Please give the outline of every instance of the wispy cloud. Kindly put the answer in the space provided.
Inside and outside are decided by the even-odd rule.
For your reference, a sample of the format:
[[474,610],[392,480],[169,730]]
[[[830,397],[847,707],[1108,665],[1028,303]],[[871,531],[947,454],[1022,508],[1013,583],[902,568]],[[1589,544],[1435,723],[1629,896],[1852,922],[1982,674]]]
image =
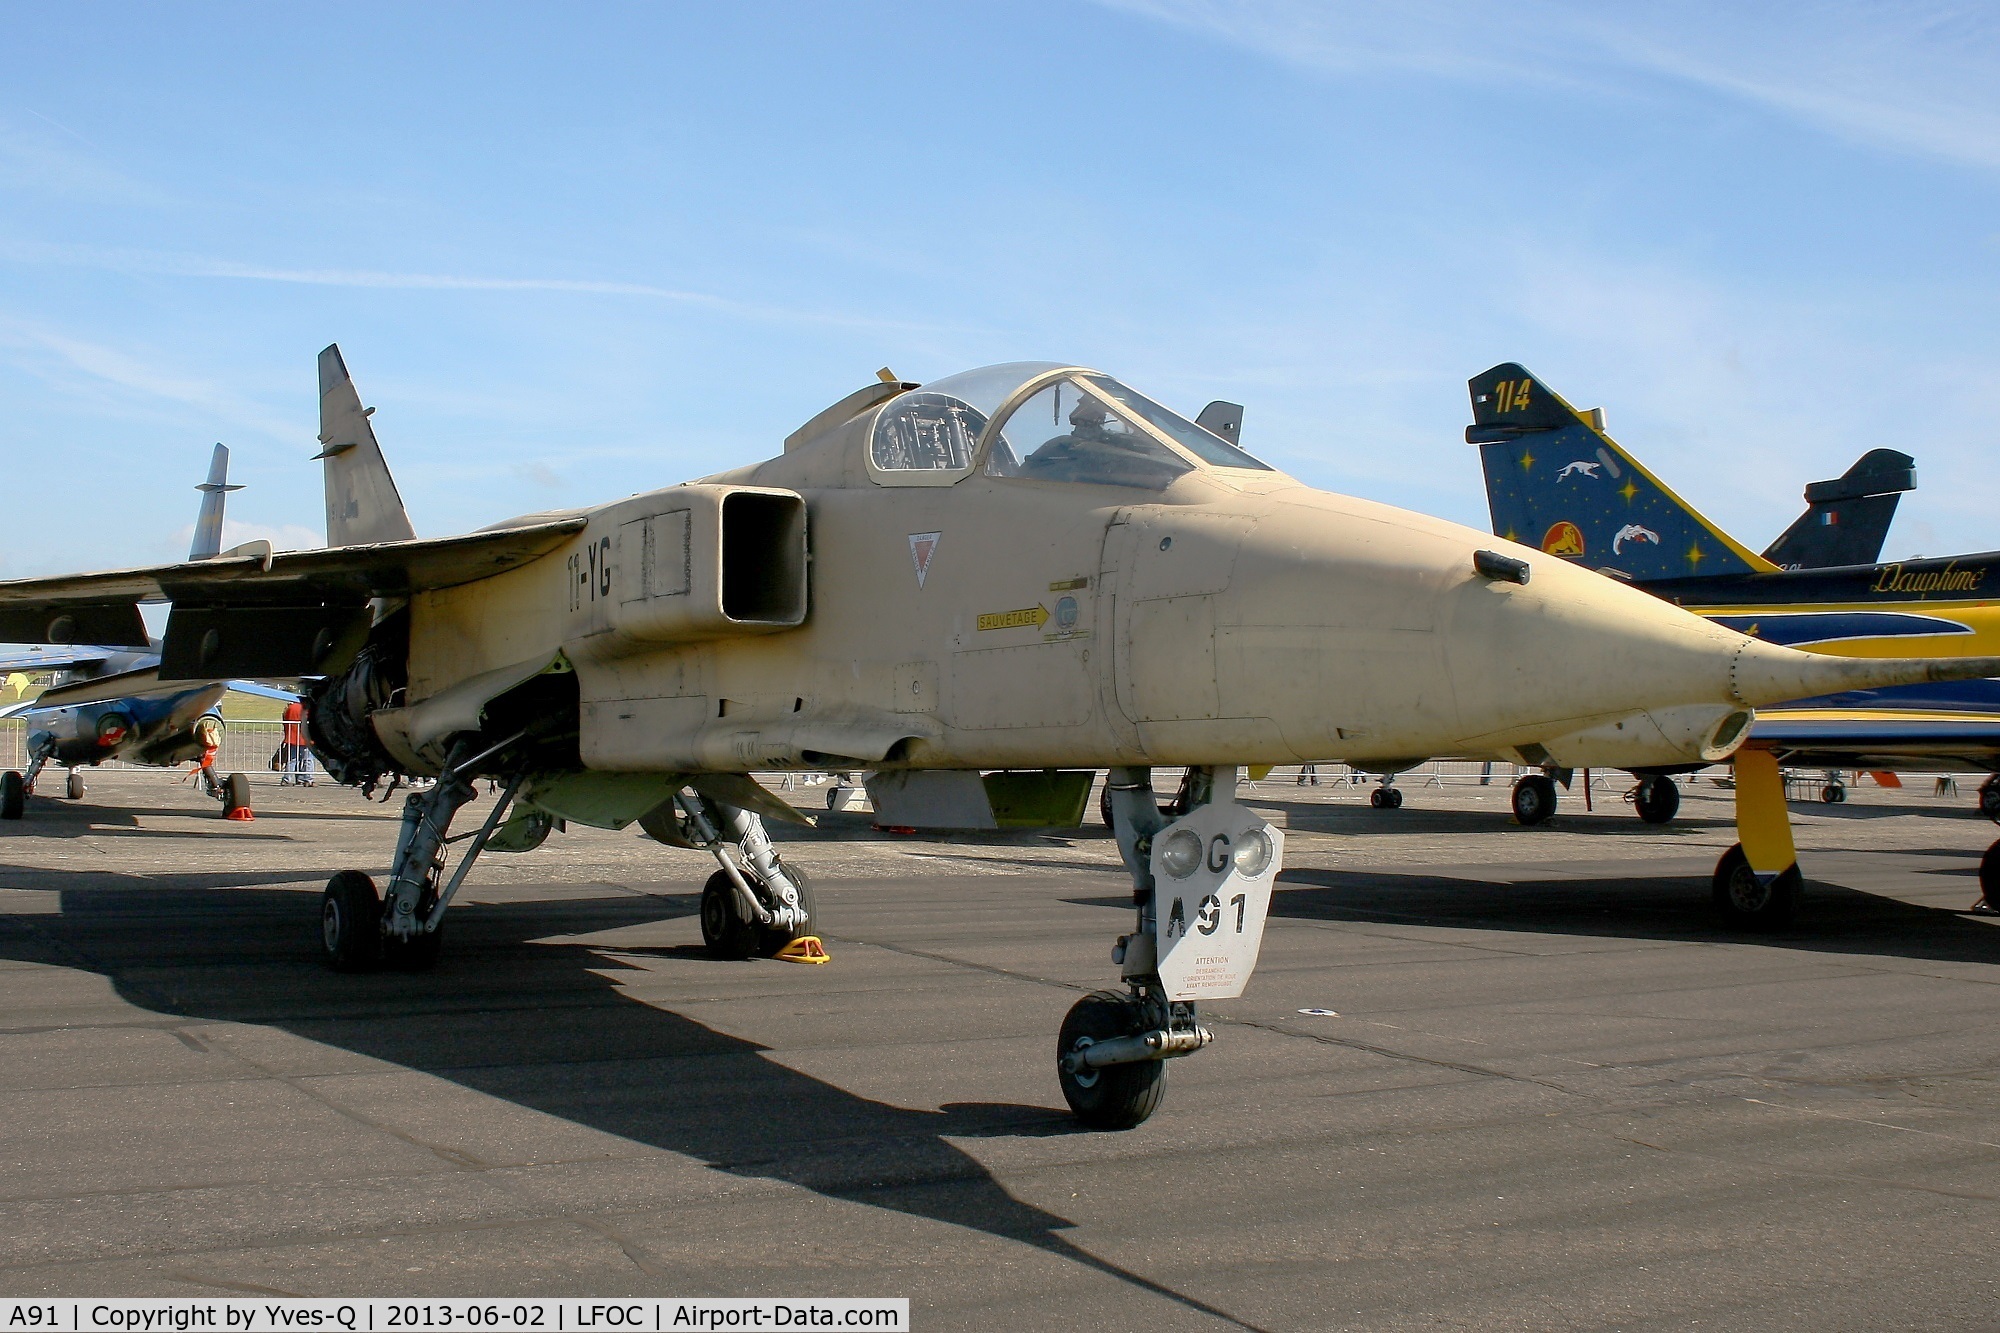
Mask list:
[[[43,128],[0,122],[0,187],[17,192],[74,197],[129,206],[162,207],[175,202],[168,192],[107,166],[96,152],[82,152],[60,143]],[[32,110],[29,114],[90,148],[88,141],[66,126]]]
[[253,430],[278,439],[294,439],[301,433],[301,423],[276,416],[254,402],[207,381],[163,368],[118,349],[79,339],[40,325],[0,315],[0,356],[45,382],[72,390],[108,389],[196,408],[215,421]]
[[945,332],[948,326],[746,301],[695,290],[638,282],[550,277],[517,277],[423,273],[344,268],[304,268],[256,264],[174,252],[93,247],[18,240],[0,240],[0,261],[28,264],[47,264],[158,276],[220,279],[358,289],[547,293],[633,298],[676,303],[748,320],[899,332]]
[[1406,0],[1402,3],[1325,5],[1302,0],[1099,0],[1108,6],[1235,44],[1276,60],[1340,75],[1401,71],[1451,79],[1563,85],[1617,95],[1632,73],[1662,78],[1761,105],[1840,138],[1987,170],[2000,169],[2000,11],[1988,4],[1848,3],[1805,5],[1608,6],[1515,0]]

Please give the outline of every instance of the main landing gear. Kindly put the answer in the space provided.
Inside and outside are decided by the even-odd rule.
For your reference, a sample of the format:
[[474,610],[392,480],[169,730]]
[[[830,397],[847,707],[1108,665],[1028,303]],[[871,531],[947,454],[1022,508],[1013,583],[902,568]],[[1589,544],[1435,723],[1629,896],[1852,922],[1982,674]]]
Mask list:
[[1146,768],[1113,768],[1107,777],[1113,830],[1134,886],[1136,930],[1120,938],[1112,951],[1127,990],[1092,992],[1072,1006],[1059,1031],[1056,1073],[1066,1101],[1085,1126],[1106,1130],[1130,1129],[1149,1118],[1165,1096],[1165,1060],[1194,1053],[1213,1042],[1213,1034],[1197,1020],[1196,1000],[1240,996],[1256,962],[1273,884],[1281,864],[1282,834],[1233,800],[1236,768],[1194,768],[1183,787],[1188,812],[1175,819],[1160,809]]
[[[1995,841],[1985,852],[1979,865],[1978,878],[1981,894],[1970,910],[1984,914],[2000,914],[2000,841]],[[1981,813],[2000,823],[2000,775],[1995,775],[1982,784],[1978,793],[1978,807]]]
[[1370,804],[1373,809],[1399,809],[1403,807],[1404,795],[1402,790],[1394,786],[1394,774],[1383,774],[1379,784],[1370,793]]
[[1648,824],[1661,825],[1669,823],[1677,813],[1680,801],[1678,786],[1671,777],[1660,775],[1641,776],[1629,797],[1639,817]]
[[1512,790],[1511,801],[1514,817],[1523,826],[1533,826],[1546,821],[1556,812],[1558,801],[1555,781],[1548,773],[1530,773],[1517,780]]
[[426,790],[411,792],[406,799],[397,848],[386,892],[378,895],[373,879],[357,869],[338,872],[330,879],[322,896],[321,939],[328,961],[340,971],[361,971],[382,964],[414,970],[431,968],[440,954],[445,910],[512,805],[521,777],[510,779],[446,882],[443,875],[449,846],[448,828],[455,813],[475,795],[471,778],[477,764],[520,737],[516,737],[477,755],[463,757],[464,745],[457,747],[438,780]]
[[[322,945],[332,967],[355,972],[384,964],[409,969],[427,969],[439,958],[445,912],[477,859],[504,827],[522,826],[496,844],[499,850],[524,850],[539,843],[555,820],[530,807],[533,819],[506,821],[525,774],[508,778],[478,831],[453,838],[447,833],[456,812],[475,797],[473,782],[481,764],[522,738],[519,734],[472,756],[461,743],[432,786],[408,794],[393,867],[385,890],[379,893],[372,878],[357,869],[335,873],[323,892],[321,916]],[[742,958],[755,954],[814,964],[829,959],[818,938],[810,934],[814,909],[813,888],[802,872],[781,862],[757,814],[684,790],[639,822],[653,837],[672,845],[709,850],[721,865],[703,891],[700,919],[708,950],[717,957]],[[464,840],[468,845],[446,878],[449,844]]]
[[816,904],[810,881],[802,871],[779,858],[758,813],[714,801],[690,789],[683,789],[667,804],[641,820],[641,827],[657,840],[672,845],[710,851],[720,866],[703,886],[699,915],[704,944],[711,957],[738,960],[758,955],[805,963],[824,963],[829,957],[812,929]]
[[2000,773],[1989,778],[1978,788],[1977,799],[1979,813],[2000,822]]

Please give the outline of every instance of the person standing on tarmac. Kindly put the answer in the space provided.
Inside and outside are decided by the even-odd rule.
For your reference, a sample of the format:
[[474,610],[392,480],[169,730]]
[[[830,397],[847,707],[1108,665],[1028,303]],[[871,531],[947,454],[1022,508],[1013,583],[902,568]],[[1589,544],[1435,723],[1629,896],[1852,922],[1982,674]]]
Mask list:
[[306,710],[303,699],[294,699],[283,711],[283,743],[286,748],[286,765],[280,780],[281,785],[313,786],[311,750],[306,742],[305,722]]

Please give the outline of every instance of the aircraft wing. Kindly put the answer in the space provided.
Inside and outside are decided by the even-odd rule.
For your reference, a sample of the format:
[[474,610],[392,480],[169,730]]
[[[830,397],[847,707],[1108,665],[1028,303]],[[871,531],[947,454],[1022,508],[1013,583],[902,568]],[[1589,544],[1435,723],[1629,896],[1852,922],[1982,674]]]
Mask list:
[[1894,711],[1802,710],[1796,713],[1759,714],[1746,745],[1776,752],[1782,762],[1796,767],[1947,771],[2000,771],[2000,715],[1899,713]]
[[141,601],[229,601],[282,603],[300,595],[391,596],[458,585],[510,569],[552,551],[587,522],[578,516],[451,537],[216,558],[175,564],[87,574],[0,581],[0,610]]
[[69,670],[102,664],[110,657],[110,650],[102,646],[90,645],[73,647],[51,647],[4,653],[0,653],[0,673]]
[[301,698],[301,691],[294,689],[286,689],[252,681],[238,680],[231,680],[226,683],[230,691],[271,699],[291,702]]
[[74,683],[46,690],[26,707],[39,709],[99,703],[115,700],[184,693],[194,684],[186,681],[163,682],[155,666]]
[[319,673],[356,648],[366,632],[365,606],[372,597],[394,597],[462,584],[519,567],[556,549],[587,522],[583,516],[565,516],[446,538],[408,540],[270,554],[260,553],[125,570],[0,582],[0,641],[64,643],[84,639],[103,644],[147,645],[137,606],[143,600],[175,603],[162,650],[161,679],[285,678]]

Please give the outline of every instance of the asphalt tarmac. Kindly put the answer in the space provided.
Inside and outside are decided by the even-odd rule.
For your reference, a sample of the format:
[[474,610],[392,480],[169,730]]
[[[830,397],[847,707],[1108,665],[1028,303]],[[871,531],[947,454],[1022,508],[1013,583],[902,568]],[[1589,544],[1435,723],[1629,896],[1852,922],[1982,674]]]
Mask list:
[[815,876],[832,964],[718,963],[701,955],[694,897],[709,863],[629,834],[574,831],[523,857],[489,856],[454,910],[437,972],[336,976],[317,957],[318,892],[333,868],[383,868],[398,812],[338,788],[282,789],[259,774],[257,821],[230,824],[170,773],[100,774],[84,803],[36,799],[25,822],[0,826],[0,1292],[16,1295],[362,1295],[653,1294],[909,1296],[919,1329],[1920,1329],[1992,1327],[2000,1311],[2000,918],[1971,916],[1977,858],[1997,832],[1960,797],[1860,789],[1846,806],[1794,806],[1810,893],[1799,926],[1776,937],[1728,932],[1708,914],[1708,873],[1731,835],[1727,794],[1697,783],[1673,828],[1642,826],[1607,785],[1539,829],[1510,824],[1504,788],[1411,788],[1404,810],[1372,811],[1358,788],[1265,783],[1247,797],[1292,830],[1262,964],[1246,998],[1211,1007],[1217,1046],[1173,1065],[1162,1111],[1131,1133],[1082,1133],[1066,1117],[1052,1067],[1056,1027],[1079,994],[1114,982],[1109,944],[1129,925],[1128,890],[1105,832],[936,838],[875,834],[864,814],[835,815],[786,850]]

